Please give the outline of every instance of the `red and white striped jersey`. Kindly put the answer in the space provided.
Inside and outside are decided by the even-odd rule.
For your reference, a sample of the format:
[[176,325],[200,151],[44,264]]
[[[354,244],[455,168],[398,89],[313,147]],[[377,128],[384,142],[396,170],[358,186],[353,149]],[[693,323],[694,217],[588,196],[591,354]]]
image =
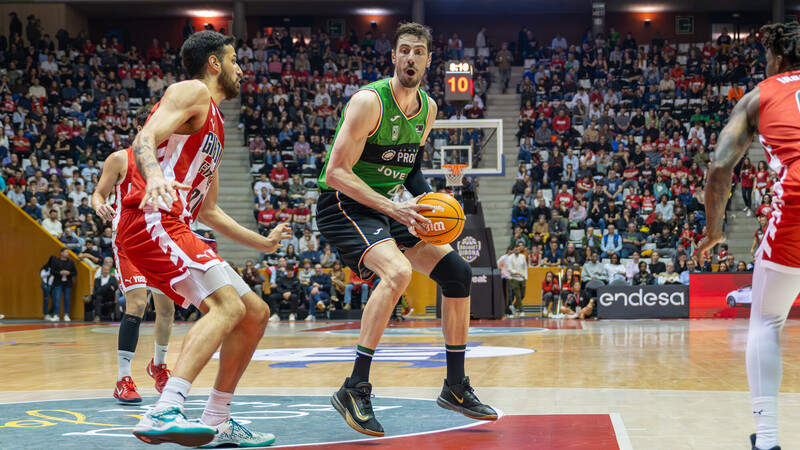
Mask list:
[[765,149],[768,165],[778,174],[778,181],[773,187],[774,194],[773,201],[774,210],[757,255],[765,260],[789,267],[800,267],[800,254],[797,250],[800,246],[800,69],[770,77],[760,83],[759,138]]
[[[192,189],[178,191],[179,199],[174,202],[169,213],[187,224],[191,224],[196,218],[221,160],[224,142],[224,118],[212,98],[205,123],[199,131],[191,135],[172,134],[168,140],[159,145],[157,151],[158,161],[166,178],[190,186]],[[136,169],[133,174],[133,185],[128,195],[123,198],[123,209],[137,209],[143,197],[146,182]],[[144,212],[156,212],[156,205],[147,205]],[[151,113],[157,109],[160,104],[156,104]]]

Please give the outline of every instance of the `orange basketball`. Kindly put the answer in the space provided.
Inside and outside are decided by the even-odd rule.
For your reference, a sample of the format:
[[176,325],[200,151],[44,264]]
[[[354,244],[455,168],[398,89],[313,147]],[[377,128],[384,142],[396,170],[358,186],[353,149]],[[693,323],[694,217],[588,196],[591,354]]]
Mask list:
[[432,221],[427,232],[417,231],[420,238],[425,241],[435,245],[444,245],[452,242],[459,237],[463,230],[465,222],[465,215],[462,207],[456,199],[450,195],[445,193],[429,193],[420,198],[417,203],[430,205],[434,207],[434,210],[424,210],[419,213]]

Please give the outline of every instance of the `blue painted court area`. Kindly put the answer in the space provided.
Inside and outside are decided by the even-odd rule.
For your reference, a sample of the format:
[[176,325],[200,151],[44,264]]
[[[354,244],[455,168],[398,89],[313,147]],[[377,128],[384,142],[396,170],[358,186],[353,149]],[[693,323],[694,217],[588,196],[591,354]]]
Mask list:
[[[471,327],[469,330],[469,337],[484,336],[490,336],[514,334],[523,334],[547,331],[547,328],[519,327]],[[442,330],[440,327],[420,328],[388,328],[384,330],[383,335],[386,336],[442,336]],[[359,335],[360,329],[342,329],[340,330],[330,330],[326,332],[330,334],[349,335]]]
[[[0,448],[41,448],[55,444],[58,449],[116,448],[153,448],[132,436],[132,428],[138,421],[138,417],[155,404],[156,397],[144,397],[144,406],[121,406],[113,398],[100,398],[0,404]],[[305,444],[327,444],[374,439],[360,434],[350,428],[330,404],[328,396],[287,396],[244,395],[236,396],[232,405],[232,414],[234,419],[254,430],[270,432],[277,435],[275,446]],[[438,407],[434,400],[388,398],[376,397],[373,401],[374,408],[389,437],[442,431],[476,425],[480,423]],[[205,405],[206,396],[190,396],[184,411],[190,419],[200,416]]]

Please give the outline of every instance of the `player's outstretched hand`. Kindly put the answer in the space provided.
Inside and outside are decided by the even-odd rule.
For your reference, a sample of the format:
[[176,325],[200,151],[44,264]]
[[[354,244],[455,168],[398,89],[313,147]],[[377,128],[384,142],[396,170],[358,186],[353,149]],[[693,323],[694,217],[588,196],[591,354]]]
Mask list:
[[96,212],[97,216],[106,221],[112,221],[115,215],[115,210],[109,205],[104,203],[98,208]]
[[716,245],[725,241],[727,236],[722,232],[713,232],[709,231],[709,234],[702,239],[698,245],[694,255],[704,255],[708,251],[709,251]]
[[152,203],[155,208],[163,208],[170,209],[174,201],[178,199],[176,190],[188,190],[192,188],[173,180],[168,180],[163,177],[151,177],[147,182],[144,195],[138,209],[144,209],[147,203]]
[[267,239],[267,246],[262,250],[264,253],[271,254],[284,246],[280,242],[285,239],[288,239],[292,237],[292,229],[290,224],[286,223],[280,223],[270,233]]
[[427,227],[431,224],[430,220],[418,213],[422,211],[433,211],[435,206],[426,204],[417,204],[418,200],[425,194],[423,194],[407,201],[398,203],[396,205],[393,212],[392,217],[409,228],[409,231],[416,236],[418,231],[427,231]]

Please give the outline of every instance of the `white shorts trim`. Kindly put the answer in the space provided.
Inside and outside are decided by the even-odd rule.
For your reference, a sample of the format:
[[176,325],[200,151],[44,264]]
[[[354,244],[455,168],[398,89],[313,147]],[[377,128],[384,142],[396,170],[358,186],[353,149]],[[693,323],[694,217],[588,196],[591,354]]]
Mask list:
[[792,275],[796,275],[800,276],[800,268],[782,265],[771,261],[765,260],[762,255],[762,258],[757,261],[762,267],[788,274]]
[[124,283],[120,283],[120,287],[122,292],[127,294],[129,292],[136,289],[143,289],[147,288],[147,284],[141,283],[142,284],[126,285]]
[[199,308],[200,304],[213,293],[225,286],[232,285],[229,275],[225,270],[223,264],[218,262],[216,264],[204,271],[193,267],[189,267],[184,274],[170,281],[171,286],[174,291],[184,299],[181,306],[186,308],[191,304]]

